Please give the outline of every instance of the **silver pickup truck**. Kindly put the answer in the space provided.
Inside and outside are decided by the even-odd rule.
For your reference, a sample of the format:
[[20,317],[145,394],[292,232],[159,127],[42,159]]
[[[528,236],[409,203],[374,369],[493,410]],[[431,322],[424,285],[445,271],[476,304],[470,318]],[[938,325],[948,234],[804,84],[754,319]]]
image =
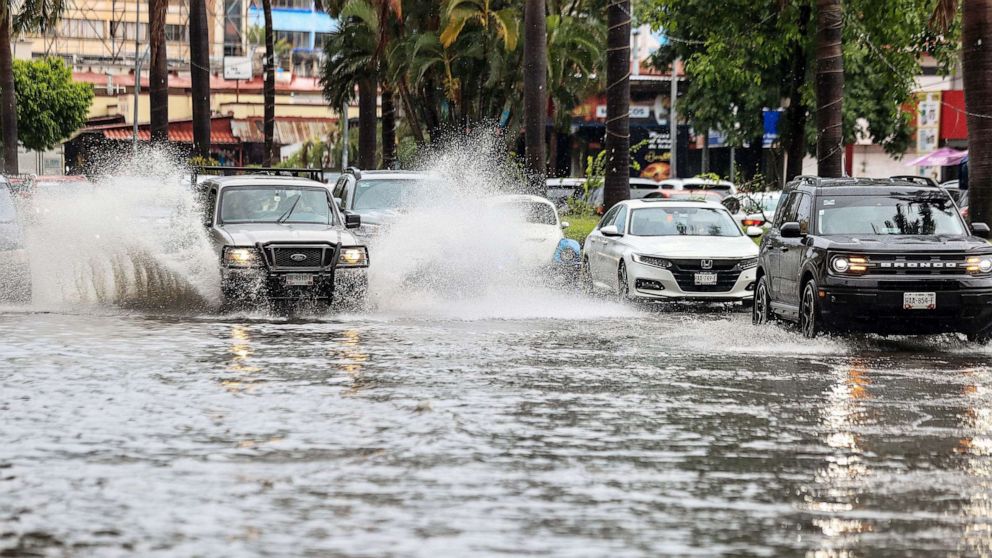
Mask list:
[[262,175],[208,177],[198,183],[206,226],[220,264],[222,293],[227,309],[272,304],[307,303],[329,305],[332,301],[359,302],[365,295],[369,257],[367,247],[358,242],[350,230],[361,225],[359,216],[341,214],[325,184],[304,178]]

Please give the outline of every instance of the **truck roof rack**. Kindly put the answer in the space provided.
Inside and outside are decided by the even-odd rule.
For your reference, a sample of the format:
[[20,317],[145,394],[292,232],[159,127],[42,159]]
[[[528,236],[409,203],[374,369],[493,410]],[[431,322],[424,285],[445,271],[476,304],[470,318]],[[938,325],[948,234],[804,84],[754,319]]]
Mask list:
[[201,166],[192,168],[192,178],[195,185],[198,175],[234,176],[249,175],[286,176],[290,177],[303,178],[323,182],[324,180],[324,170],[311,168],[286,168],[264,167],[237,167],[215,166]]

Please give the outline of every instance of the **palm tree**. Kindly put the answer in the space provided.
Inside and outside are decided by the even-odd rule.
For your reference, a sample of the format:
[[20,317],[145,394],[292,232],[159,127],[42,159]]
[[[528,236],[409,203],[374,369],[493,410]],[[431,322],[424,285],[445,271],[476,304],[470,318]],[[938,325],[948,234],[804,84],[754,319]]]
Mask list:
[[165,31],[166,11],[168,7],[168,0],[148,0],[149,10],[149,39],[150,49],[149,94],[151,141],[158,144],[168,142],[168,129],[169,125],[168,106],[169,99],[168,88],[168,66]]
[[11,42],[16,33],[39,30],[53,26],[65,11],[68,5],[68,0],[26,0],[20,4],[19,11],[12,11],[12,2],[0,2],[0,131],[3,143],[3,171],[9,174],[18,174],[18,127],[16,111],[16,96],[13,71],[13,55],[11,49]]
[[532,189],[539,192],[546,174],[546,151],[545,146],[547,103],[547,83],[548,77],[547,62],[546,0],[525,0],[525,31],[523,77],[525,137],[525,155],[527,170],[531,175]]
[[275,55],[271,0],[262,0],[264,21],[265,55],[263,66],[264,77],[263,94],[264,111],[263,124],[264,147],[263,160],[263,166],[269,167],[273,164],[275,118],[275,70],[274,63]]
[[[630,0],[611,0],[607,12],[608,33],[607,38],[607,81],[606,162],[604,192],[604,204],[607,209],[619,202],[629,198],[629,110],[630,88],[629,80],[630,68]],[[675,68],[673,64],[672,73],[674,79]]]
[[191,0],[189,17],[190,53],[194,148],[195,153],[200,157],[205,159],[210,157],[210,131],[211,127],[210,96],[210,71],[206,0]]
[[824,177],[841,177],[843,173],[843,140],[842,109],[844,85],[842,38],[843,28],[843,12],[840,0],[817,0],[816,30],[816,88],[817,110],[816,116],[818,175]]
[[971,205],[969,215],[972,222],[992,222],[992,117],[992,34],[992,0],[965,0],[963,4],[962,53],[965,99],[967,115],[969,159],[968,163],[970,199]]

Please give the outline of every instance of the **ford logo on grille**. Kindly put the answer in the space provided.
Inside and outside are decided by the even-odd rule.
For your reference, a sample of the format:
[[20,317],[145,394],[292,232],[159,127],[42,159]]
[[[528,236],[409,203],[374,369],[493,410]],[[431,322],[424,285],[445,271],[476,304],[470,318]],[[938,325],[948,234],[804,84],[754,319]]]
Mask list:
[[295,253],[290,256],[290,259],[296,262],[302,262],[306,260],[307,259],[307,255],[300,253]]

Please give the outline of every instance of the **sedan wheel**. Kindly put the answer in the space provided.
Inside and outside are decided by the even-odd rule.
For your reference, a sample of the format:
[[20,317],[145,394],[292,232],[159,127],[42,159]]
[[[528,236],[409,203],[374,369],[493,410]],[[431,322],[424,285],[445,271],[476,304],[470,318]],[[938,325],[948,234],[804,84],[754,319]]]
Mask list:
[[763,325],[771,320],[770,298],[768,288],[768,282],[766,277],[762,277],[759,281],[756,289],[752,311],[752,323],[755,325]]
[[625,263],[621,260],[618,270],[618,293],[621,300],[629,300],[630,298],[629,283]]
[[819,302],[816,295],[817,289],[814,281],[811,280],[805,284],[801,301],[800,312],[800,328],[804,337],[808,339],[813,339],[820,333],[821,329],[819,307]]
[[588,294],[593,293],[593,282],[591,274],[591,267],[587,257],[584,257],[581,263],[580,270],[580,276],[579,281],[581,290]]

